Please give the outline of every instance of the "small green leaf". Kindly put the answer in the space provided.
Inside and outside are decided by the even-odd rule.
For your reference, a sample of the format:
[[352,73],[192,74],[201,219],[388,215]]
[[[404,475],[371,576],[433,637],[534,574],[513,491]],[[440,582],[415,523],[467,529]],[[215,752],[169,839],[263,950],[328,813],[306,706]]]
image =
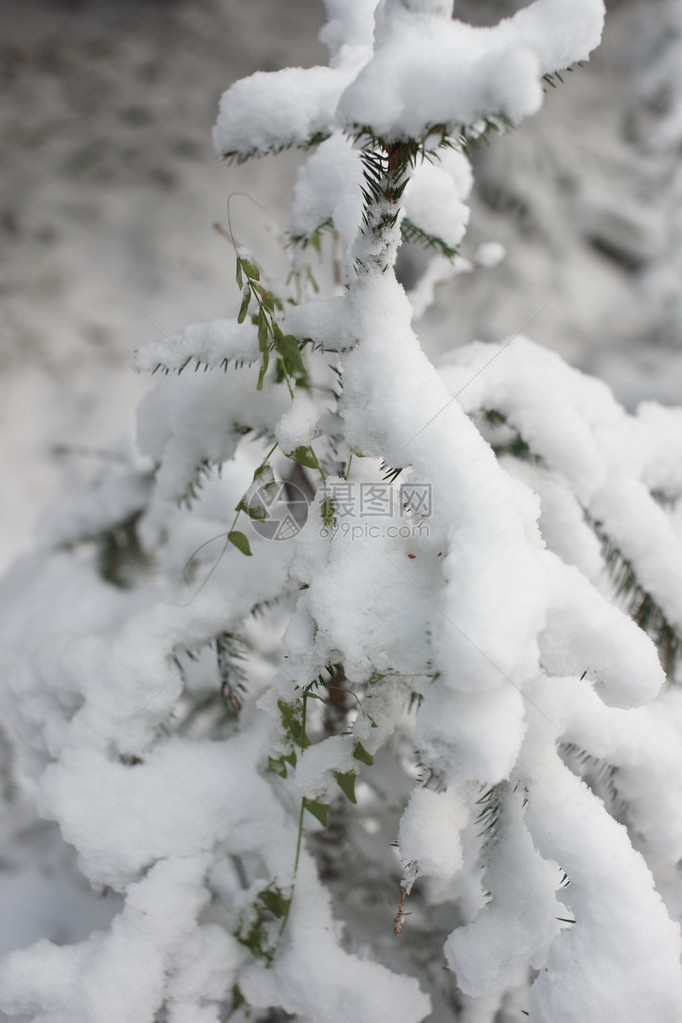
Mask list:
[[267,346],[264,351],[257,384],[257,391],[263,390],[262,389],[264,378],[268,368],[269,362],[269,351]]
[[340,772],[335,773],[335,778],[344,795],[354,804],[358,803],[355,793],[355,773],[351,771],[351,772],[340,773]]
[[263,904],[276,918],[281,919],[286,913],[289,907],[291,900],[285,898],[279,889],[275,887],[274,889],[267,888],[259,893],[258,898]]
[[237,506],[236,510],[242,511],[252,519],[263,522],[267,517],[267,511],[264,505],[252,504],[247,503],[246,498],[242,498],[242,499]]
[[242,511],[251,518],[258,521],[265,521],[268,515],[268,508],[271,501],[277,493],[279,486],[275,480],[273,470],[268,462],[264,462],[255,470],[252,484],[236,506],[236,510]]
[[[303,729],[302,718],[302,707],[300,703],[290,704],[280,698],[277,702],[281,716],[283,728],[296,745],[303,749],[309,745],[309,741]],[[295,758],[292,765],[295,766]]]
[[237,320],[239,324],[243,323],[246,317],[251,297],[251,289],[247,286],[243,292],[242,300]]
[[304,798],[303,801],[304,808],[310,812],[321,824],[323,827],[327,827],[328,805],[319,801],[315,801]]
[[336,523],[335,507],[334,502],[330,497],[322,502],[320,508],[321,518],[324,526],[328,528],[335,527]]
[[270,756],[268,758],[268,770],[283,778],[287,778],[287,767],[283,758],[276,759]]
[[239,257],[237,257],[236,264],[236,283],[240,290],[244,289],[243,288],[243,274],[242,270],[241,261]]
[[353,752],[353,757],[369,766],[373,765],[374,761],[374,757],[364,748],[360,742],[356,742]]
[[301,446],[291,453],[288,457],[306,467],[313,469],[319,468],[319,463],[316,454],[310,445],[305,446]]
[[275,364],[275,382],[278,384],[282,383],[286,378],[285,375],[285,369],[284,364],[282,359],[278,357]]
[[265,352],[267,349],[268,332],[267,327],[267,322],[261,310],[258,325],[258,334],[259,348],[261,352]]
[[250,280],[260,281],[260,273],[258,267],[250,260],[242,258],[241,262],[245,273]]
[[229,531],[227,539],[231,543],[243,554],[250,557],[252,554],[248,539],[245,534],[239,531],[234,530],[230,532]]
[[293,375],[304,374],[305,370],[297,340],[294,336],[289,334],[282,337],[278,345],[278,349],[286,365],[288,372]]

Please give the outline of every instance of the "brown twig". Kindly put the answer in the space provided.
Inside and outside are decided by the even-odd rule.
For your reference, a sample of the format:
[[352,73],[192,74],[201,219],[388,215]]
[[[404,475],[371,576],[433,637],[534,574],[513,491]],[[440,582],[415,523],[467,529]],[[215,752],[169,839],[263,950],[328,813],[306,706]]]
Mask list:
[[406,899],[409,893],[407,885],[403,884],[400,901],[397,913],[394,919],[394,932],[395,936],[400,936],[402,933],[405,917],[412,914],[405,912],[404,907]]

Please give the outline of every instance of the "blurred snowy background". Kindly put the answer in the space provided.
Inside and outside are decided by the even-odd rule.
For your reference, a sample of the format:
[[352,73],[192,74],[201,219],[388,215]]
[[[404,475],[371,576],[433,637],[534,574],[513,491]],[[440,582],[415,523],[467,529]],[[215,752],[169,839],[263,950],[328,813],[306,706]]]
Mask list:
[[[210,134],[220,93],[235,79],[255,70],[326,60],[317,38],[324,10],[313,0],[3,0],[0,66],[3,99],[0,116],[4,144],[0,184],[0,470],[4,483],[0,514],[0,567],[6,567],[31,541],[41,509],[54,498],[86,483],[116,437],[133,429],[135,404],[151,383],[130,371],[132,352],[142,343],[191,321],[220,318],[235,298],[232,253],[212,224],[225,221],[228,194],[247,191],[264,209],[238,198],[232,206],[235,232],[275,277],[287,266],[281,236],[298,160],[292,154],[240,168],[226,168],[214,156]],[[679,403],[682,366],[680,273],[682,269],[682,0],[610,0],[604,43],[591,63],[549,91],[542,114],[477,154],[472,220],[463,255],[470,255],[484,241],[501,241],[508,255],[501,265],[445,285],[419,330],[433,353],[473,339],[501,340],[524,328],[532,339],[560,352],[573,364],[604,377],[630,408],[643,398]],[[112,900],[94,900],[60,863],[70,851],[54,843],[56,885],[50,882],[50,855],[0,864],[0,953],[42,937],[74,941],[113,913]],[[505,0],[457,0],[458,16],[484,25],[526,4]],[[50,847],[46,825],[21,843],[26,850]],[[407,286],[416,277],[419,256],[407,253],[400,268]]]
[[[223,316],[233,293],[233,257],[226,242],[213,231],[212,222],[225,219],[229,191],[247,189],[268,211],[248,207],[248,241],[254,248],[286,202],[295,175],[295,159],[285,158],[274,165],[258,164],[235,174],[215,158],[210,135],[220,94],[231,81],[258,68],[268,69],[325,58],[325,49],[315,40],[324,15],[316,0],[201,0],[197,2],[162,0],[3,0],[0,64],[3,79],[2,134],[4,139],[0,194],[0,459],[4,482],[0,529],[0,566],[29,544],[37,515],[47,500],[87,481],[98,463],[79,448],[106,449],[111,439],[132,426],[135,404],[150,382],[131,373],[133,349],[159,335],[146,316],[167,333],[190,321]],[[235,229],[241,230],[240,210],[235,211]]]

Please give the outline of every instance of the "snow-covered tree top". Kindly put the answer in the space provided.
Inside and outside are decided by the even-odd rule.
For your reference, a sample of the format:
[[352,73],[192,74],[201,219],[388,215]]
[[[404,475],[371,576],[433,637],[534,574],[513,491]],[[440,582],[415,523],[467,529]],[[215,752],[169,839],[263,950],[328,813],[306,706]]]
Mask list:
[[449,130],[495,115],[516,123],[539,109],[542,102],[542,76],[586,60],[600,41],[604,15],[603,0],[539,0],[491,28],[474,27],[452,18],[452,4],[445,0],[382,0],[376,10],[376,22],[372,37],[368,3],[328,4],[331,19],[321,34],[331,51],[331,66],[258,73],[231,86],[221,99],[219,116],[214,131],[214,142],[219,154],[240,158],[293,146],[306,146],[338,129],[352,134],[362,129],[384,139],[425,138],[434,127],[447,126]]

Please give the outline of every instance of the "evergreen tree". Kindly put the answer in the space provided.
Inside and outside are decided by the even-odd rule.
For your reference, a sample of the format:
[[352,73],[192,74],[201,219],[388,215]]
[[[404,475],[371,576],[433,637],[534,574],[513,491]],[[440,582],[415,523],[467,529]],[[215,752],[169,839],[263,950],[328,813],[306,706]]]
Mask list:
[[[45,941],[9,956],[0,968],[0,1007],[12,1017],[49,1023],[203,1023],[250,1019],[416,1023],[421,1019],[553,1023],[677,1023],[681,1016],[680,909],[682,714],[677,663],[682,625],[682,552],[678,506],[682,487],[682,411],[648,403],[629,416],[602,385],[520,335],[498,345],[472,343],[433,366],[411,327],[447,273],[481,272],[497,255],[489,246],[472,263],[458,253],[467,226],[470,146],[538,111],[546,79],[587,58],[602,34],[602,0],[541,0],[489,29],[455,21],[447,0],[326,0],[330,67],[252,75],[222,97],[214,138],[222,157],[239,162],[297,146],[306,153],[291,206],[289,282],[271,281],[257,258],[234,240],[240,303],[226,320],[191,326],[140,351],[136,368],[162,375],[138,412],[138,445],[44,523],[42,549],[16,566],[3,591],[3,726],[12,743],[14,785],[62,830],[89,882],[123,897],[110,926],[67,948]],[[408,298],[395,275],[401,241],[425,246],[434,258]],[[328,295],[316,294],[315,267],[319,252],[333,253],[336,277]]]

